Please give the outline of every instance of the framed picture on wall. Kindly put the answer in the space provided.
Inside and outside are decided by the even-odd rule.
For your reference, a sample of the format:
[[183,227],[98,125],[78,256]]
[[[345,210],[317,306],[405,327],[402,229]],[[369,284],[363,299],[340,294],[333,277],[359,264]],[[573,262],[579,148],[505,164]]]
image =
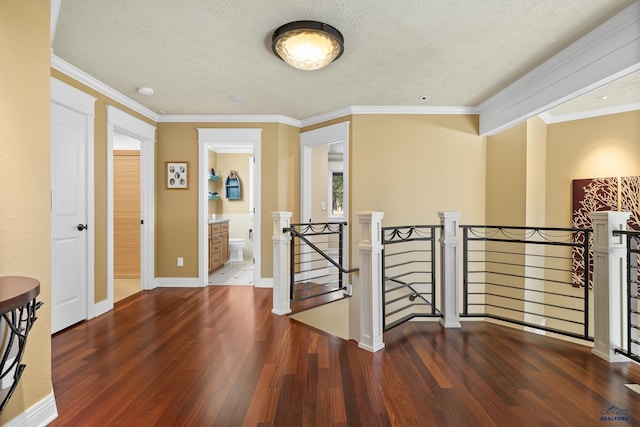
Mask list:
[[188,189],[188,162],[172,161],[167,161],[166,164],[166,185],[167,189]]

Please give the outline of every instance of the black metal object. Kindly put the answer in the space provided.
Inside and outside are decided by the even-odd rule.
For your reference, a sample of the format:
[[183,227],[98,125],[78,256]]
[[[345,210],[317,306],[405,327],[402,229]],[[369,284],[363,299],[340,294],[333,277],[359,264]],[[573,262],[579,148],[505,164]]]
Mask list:
[[[463,238],[463,302],[462,317],[486,317],[585,340],[593,341],[589,333],[589,296],[590,286],[575,287],[571,248],[580,248],[584,255],[584,264],[581,270],[585,276],[580,282],[587,285],[591,264],[589,253],[590,229],[466,225],[461,227]],[[557,326],[549,326],[532,322],[527,315],[549,320]],[[548,300],[552,298],[560,301],[553,303]],[[533,263],[527,265],[526,259]]]
[[625,235],[627,244],[627,282],[626,287],[627,311],[626,315],[627,319],[626,333],[627,337],[625,349],[617,348],[614,351],[640,363],[640,317],[639,302],[640,273],[638,267],[640,256],[640,231],[622,231],[614,230],[613,235]]
[[[36,312],[41,306],[43,302],[37,302],[36,297],[40,291],[39,282],[34,279],[17,276],[6,276],[0,278],[0,348],[2,352],[0,362],[0,382],[3,387],[0,391],[0,413],[2,412],[16,389],[26,365],[21,363],[26,345],[27,337],[37,317]],[[8,387],[4,386],[9,382]]]
[[[339,291],[348,290],[344,281],[344,275],[358,271],[358,268],[346,269],[343,265],[343,236],[347,222],[330,222],[326,223],[311,223],[293,224],[288,228],[283,229],[284,233],[289,233],[291,239],[290,252],[290,301],[295,302],[304,300]],[[337,262],[328,252],[332,249],[337,250]],[[319,267],[313,267],[312,264],[325,261],[327,263]],[[299,280],[295,277],[305,277],[305,281]],[[296,293],[303,293],[303,296],[296,296]]]
[[383,240],[382,261],[383,287],[382,291],[383,299],[383,327],[385,331],[417,317],[442,317],[437,307],[436,280],[436,229],[440,229],[440,225],[411,225],[413,226],[382,227]]

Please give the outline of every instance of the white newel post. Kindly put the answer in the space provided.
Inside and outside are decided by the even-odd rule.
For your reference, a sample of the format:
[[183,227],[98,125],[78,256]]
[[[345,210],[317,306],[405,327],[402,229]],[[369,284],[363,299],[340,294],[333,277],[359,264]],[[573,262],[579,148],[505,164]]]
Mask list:
[[593,254],[594,284],[594,346],[592,353],[610,362],[629,361],[625,357],[614,352],[614,348],[622,348],[626,341],[627,319],[626,278],[626,259],[627,253],[625,236],[614,236],[612,232],[616,230],[626,230],[626,225],[631,213],[625,212],[606,211],[608,212],[594,212],[590,214],[592,221],[594,240]]
[[360,312],[360,326],[359,347],[374,353],[384,348],[383,336],[382,301],[382,248],[383,250],[381,224],[384,213],[380,212],[365,212],[357,214],[360,230],[361,241],[359,245],[360,263],[360,268],[359,272],[361,289]]
[[282,229],[290,227],[291,212],[272,212],[273,224],[273,281],[273,306],[272,313],[279,315],[287,314],[291,312],[289,291],[290,285],[290,234]]
[[441,285],[440,289],[441,301],[441,310],[444,316],[440,321],[441,325],[446,328],[460,328],[459,301],[459,272],[460,254],[459,221],[461,214],[460,212],[449,211],[447,212],[439,212],[442,229],[440,240],[441,250]]

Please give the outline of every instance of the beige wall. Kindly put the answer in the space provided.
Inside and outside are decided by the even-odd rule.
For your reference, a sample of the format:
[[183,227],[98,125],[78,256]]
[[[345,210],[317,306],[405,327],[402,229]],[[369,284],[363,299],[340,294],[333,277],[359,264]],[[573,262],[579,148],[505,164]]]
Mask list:
[[523,225],[526,220],[526,176],[527,126],[526,121],[496,135],[487,137],[486,166],[486,224],[495,225]]
[[354,213],[365,211],[381,211],[385,213],[384,226],[415,224],[434,224],[439,222],[437,211],[458,210],[464,215],[461,220],[465,223],[483,223],[485,215],[485,139],[478,136],[478,117],[474,115],[363,115],[353,116],[350,161],[351,193],[351,222],[355,221]]
[[546,220],[545,216],[546,160],[547,126],[540,118],[535,117],[526,121],[527,127],[526,164],[526,226],[545,226]]
[[52,392],[50,336],[51,332],[50,235],[50,155],[49,2],[7,0],[0,2],[0,56],[2,64],[0,71],[0,146],[3,170],[0,176],[0,271],[0,276],[21,275],[36,278],[40,283],[40,294],[37,299],[45,304],[38,311],[38,318],[29,336],[23,360],[26,367],[19,385],[0,418],[2,425],[42,400]]
[[[262,174],[264,178],[264,171],[267,170],[277,169],[276,181],[275,183],[277,190],[277,202],[276,206],[278,211],[288,211],[293,213],[291,220],[292,223],[299,222],[300,198],[300,129],[290,126],[282,124],[278,124],[277,129],[277,145],[278,149],[277,154],[276,163],[267,163],[263,153]],[[263,224],[271,224],[272,220],[271,215],[271,211],[265,211],[263,203]],[[268,237],[268,251],[271,253],[272,244],[271,233]],[[272,232],[272,226],[263,225],[263,237],[265,226]],[[267,223],[265,217],[266,214],[269,218]],[[262,246],[265,247],[265,241],[263,240]],[[264,189],[263,191],[263,202],[264,200]],[[271,265],[269,271],[273,270]],[[269,161],[273,161],[270,156]],[[262,277],[272,277],[270,275]]]
[[[157,134],[156,170],[164,171],[165,161],[180,160],[189,162],[191,173],[189,190],[166,190],[164,183],[164,173],[158,174],[156,184],[156,277],[197,277],[198,247],[198,193],[197,189],[198,159],[197,128],[262,128],[261,154],[262,158],[261,171],[261,278],[272,278],[272,211],[297,211],[299,186],[299,148],[298,129],[290,126],[277,123],[159,123]],[[184,257],[184,267],[176,267],[176,257]]]
[[569,227],[571,223],[571,181],[577,179],[603,177],[636,176],[640,174],[640,111],[624,113],[548,125],[546,195],[546,221],[549,226]]

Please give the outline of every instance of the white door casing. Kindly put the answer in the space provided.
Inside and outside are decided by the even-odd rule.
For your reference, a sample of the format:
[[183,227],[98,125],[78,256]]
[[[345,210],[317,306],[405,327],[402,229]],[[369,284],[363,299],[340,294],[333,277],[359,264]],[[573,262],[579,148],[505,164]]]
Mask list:
[[[336,124],[301,133],[300,136],[301,160],[300,169],[300,198],[301,202],[300,211],[300,218],[301,222],[307,222],[311,217],[312,208],[311,205],[311,194],[312,190],[311,175],[311,166],[312,162],[311,155],[313,147],[338,143],[343,143],[343,221],[349,221],[349,142],[349,128],[350,122],[347,121]],[[345,266],[349,266],[349,238],[343,239],[343,261]],[[348,225],[344,230],[345,236],[348,236]],[[345,275],[345,283],[349,283],[346,280],[349,275]],[[302,257],[304,262],[304,254]]]
[[261,179],[261,137],[262,129],[258,128],[198,128],[199,158],[199,176],[198,180],[199,188],[198,205],[199,236],[198,240],[199,256],[199,283],[203,286],[208,285],[208,251],[207,218],[208,204],[207,193],[208,189],[207,180],[208,146],[214,146],[231,148],[242,146],[252,146],[255,161],[252,187],[255,212],[253,233],[254,239],[254,287],[269,287],[273,284],[261,277]]
[[52,231],[51,246],[52,270],[51,274],[52,308],[52,334],[81,321],[90,318],[89,308],[94,296],[94,261],[93,168],[88,167],[88,159],[93,159],[94,124],[94,98],[64,83],[51,78],[51,227]]
[[140,194],[141,202],[140,210],[141,220],[141,240],[140,244],[141,252],[141,289],[148,290],[155,288],[154,276],[155,272],[154,236],[155,222],[154,200],[155,188],[155,139],[156,127],[145,122],[108,104],[107,109],[107,299],[96,304],[96,310],[100,314],[113,309],[114,299],[114,219],[113,196],[113,158],[114,136],[116,132],[130,136],[140,141],[140,180],[141,190]]
[[311,170],[311,148],[322,145],[327,145],[337,143],[342,143],[344,151],[343,156],[343,176],[344,196],[343,203],[344,219],[348,221],[349,215],[348,205],[349,201],[349,122],[347,121],[306,132],[300,133],[301,159],[301,169],[300,173],[301,185],[301,222],[306,222],[311,216],[311,178],[310,174]]

